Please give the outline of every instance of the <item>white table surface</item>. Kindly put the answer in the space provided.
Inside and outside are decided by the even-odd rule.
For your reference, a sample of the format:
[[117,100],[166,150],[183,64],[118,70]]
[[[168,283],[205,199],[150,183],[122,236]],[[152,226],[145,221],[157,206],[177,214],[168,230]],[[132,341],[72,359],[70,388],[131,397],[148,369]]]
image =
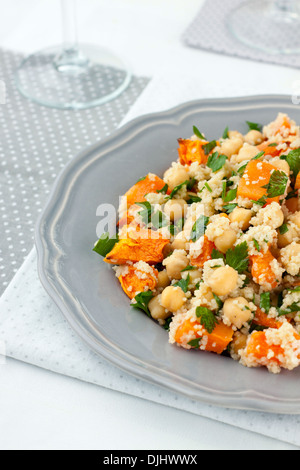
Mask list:
[[[93,449],[97,450],[138,449],[154,450],[225,449],[257,450],[262,449],[290,450],[296,448],[285,443],[190,414],[59,375],[7,358],[4,364],[0,365],[0,449]],[[244,74],[262,73],[271,80],[278,79],[292,90],[293,81],[299,79],[300,72],[292,69],[221,56],[187,48],[181,44],[180,36],[199,10],[202,0],[110,0],[79,0],[79,28],[81,41],[108,45],[131,63],[134,73],[138,75],[154,76],[160,68],[168,65],[169,71],[175,73],[182,62],[189,63],[197,73],[208,70],[212,73],[222,70],[233,81],[241,80]],[[59,7],[59,0],[0,0],[0,46],[28,53],[61,42]]]

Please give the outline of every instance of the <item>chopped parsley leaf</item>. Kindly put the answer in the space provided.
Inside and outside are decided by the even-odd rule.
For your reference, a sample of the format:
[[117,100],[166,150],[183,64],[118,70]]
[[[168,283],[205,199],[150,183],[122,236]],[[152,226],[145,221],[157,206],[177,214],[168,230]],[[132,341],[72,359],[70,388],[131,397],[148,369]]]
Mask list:
[[205,145],[203,147],[205,154],[205,155],[209,155],[210,152],[217,146],[217,142],[214,140]]
[[196,136],[202,140],[206,140],[205,137],[199,130],[196,126],[193,126],[193,131]]
[[209,156],[207,163],[207,165],[214,173],[218,171],[224,166],[227,159],[227,156],[225,155],[219,155],[219,153],[218,152],[214,152],[213,154]]
[[249,128],[249,130],[256,130],[260,132],[262,131],[262,127],[263,127],[261,124],[255,123],[248,121],[246,121],[247,124]]
[[279,229],[280,234],[283,235],[289,231],[288,225],[285,222]]
[[229,137],[229,127],[227,126],[224,131],[223,134],[223,139],[228,139]]
[[197,318],[199,318],[201,324],[206,330],[209,334],[211,334],[215,328],[215,327],[218,323],[218,321],[216,317],[212,311],[205,307],[196,307],[196,314]]
[[169,188],[168,189],[168,184],[165,184],[165,185],[162,189],[158,190],[156,190],[157,193],[161,193],[166,194]]
[[244,273],[247,269],[249,264],[248,251],[248,246],[246,241],[244,242],[239,244],[233,248],[228,250],[226,254],[226,263],[233,268],[240,274]]
[[200,346],[200,345],[202,338],[200,337],[198,338],[196,338],[189,341],[188,344],[189,345],[193,348],[199,348]]
[[271,305],[270,292],[265,292],[260,295],[260,308],[264,310],[267,314],[268,313],[271,307]]
[[300,170],[300,148],[293,150],[287,155],[279,157],[287,161],[294,176],[296,178]]
[[193,226],[190,236],[191,241],[196,242],[200,237],[204,235],[209,221],[209,219],[207,216],[201,215],[196,221]]
[[267,190],[267,196],[268,198],[272,198],[283,195],[285,193],[289,178],[285,172],[278,170],[276,170],[272,172],[269,182],[266,186],[262,186]]
[[187,293],[189,284],[190,282],[190,275],[188,275],[186,279],[182,279],[173,285],[176,287],[180,287],[183,291],[185,293]]
[[151,317],[150,311],[149,310],[148,305],[150,301],[153,297],[154,295],[152,291],[148,291],[144,292],[141,292],[135,296],[134,300],[136,300],[130,304],[134,308],[142,310],[150,317]]
[[114,245],[118,242],[119,238],[117,234],[115,237],[110,238],[110,234],[108,232],[104,232],[99,239],[95,244],[93,250],[101,256],[104,257],[113,249]]

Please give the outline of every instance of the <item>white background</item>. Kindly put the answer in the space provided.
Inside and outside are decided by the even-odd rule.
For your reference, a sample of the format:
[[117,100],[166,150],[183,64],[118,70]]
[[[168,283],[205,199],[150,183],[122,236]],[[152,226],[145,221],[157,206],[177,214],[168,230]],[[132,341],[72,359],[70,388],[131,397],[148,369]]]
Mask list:
[[[267,449],[286,450],[294,448],[286,444],[181,411],[162,406],[65,377],[7,358],[5,364],[0,365],[0,449],[165,449]],[[188,64],[191,73],[207,79],[207,69],[217,81],[225,78],[233,84],[252,74],[263,76],[265,81],[278,79],[286,91],[299,78],[300,72],[291,69],[226,57],[186,48],[181,44],[180,37],[199,10],[202,0],[79,0],[79,36],[82,41],[108,46],[130,62],[136,75],[154,76],[167,67],[170,73],[182,72],[183,64]],[[0,0],[0,46],[28,53],[61,42],[61,28],[59,0]]]

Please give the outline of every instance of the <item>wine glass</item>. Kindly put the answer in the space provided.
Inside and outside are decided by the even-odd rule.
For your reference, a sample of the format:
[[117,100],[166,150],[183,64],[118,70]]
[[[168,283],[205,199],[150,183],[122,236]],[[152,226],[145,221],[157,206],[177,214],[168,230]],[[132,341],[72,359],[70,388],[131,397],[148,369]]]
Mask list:
[[61,0],[61,5],[63,24],[63,44],[33,54],[23,60],[16,72],[16,85],[22,95],[34,102],[51,108],[66,109],[85,109],[106,103],[120,95],[128,86],[132,78],[131,72],[128,65],[110,51],[95,45],[78,44],[76,15],[77,11],[77,0]]
[[236,9],[232,10],[228,16],[228,27],[234,37],[246,45],[261,51],[271,54],[296,54],[300,52],[300,4],[299,0],[249,0],[243,2]]

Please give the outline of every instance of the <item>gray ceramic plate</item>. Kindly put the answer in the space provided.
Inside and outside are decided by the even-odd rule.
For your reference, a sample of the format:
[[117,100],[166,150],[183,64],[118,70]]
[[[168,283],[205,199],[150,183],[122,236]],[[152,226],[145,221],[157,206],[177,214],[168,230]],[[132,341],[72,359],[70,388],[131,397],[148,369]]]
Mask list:
[[187,103],[169,111],[141,117],[124,126],[111,137],[73,159],[59,177],[46,207],[37,225],[36,236],[40,277],[44,286],[72,327],[89,347],[117,366],[134,375],[199,401],[227,407],[285,413],[300,413],[300,370],[284,371],[279,375],[272,375],[264,369],[249,369],[228,358],[204,352],[184,350],[169,344],[167,332],[141,312],[132,309],[113,272],[92,249],[96,236],[96,228],[99,218],[96,214],[97,207],[102,203],[112,203],[118,207],[118,194],[123,194],[136,180],[149,172],[161,175],[177,157],[177,138],[190,136],[194,124],[211,140],[222,135],[226,126],[245,132],[247,128],[245,121],[266,123],[274,119],[278,112],[286,112],[300,123],[300,108],[292,105],[290,97],[278,96],[260,96],[243,98],[207,100]]

